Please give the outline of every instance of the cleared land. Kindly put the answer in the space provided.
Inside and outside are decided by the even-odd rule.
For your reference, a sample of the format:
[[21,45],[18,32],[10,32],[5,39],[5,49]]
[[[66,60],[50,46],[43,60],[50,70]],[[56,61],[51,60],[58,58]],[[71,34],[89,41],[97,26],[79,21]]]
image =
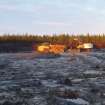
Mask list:
[[34,54],[35,53],[18,53],[12,54],[14,53],[6,54],[0,54],[0,104],[3,105],[51,105],[67,105],[71,103],[74,105],[97,105],[97,103],[100,103],[100,105],[104,105],[105,101],[105,64],[104,59],[105,61],[105,55],[104,51],[98,51],[96,52],[92,52],[88,54],[84,53],[79,53],[75,55],[75,56],[69,53],[65,53],[61,56],[56,58],[51,58],[47,57],[43,58],[36,58]]

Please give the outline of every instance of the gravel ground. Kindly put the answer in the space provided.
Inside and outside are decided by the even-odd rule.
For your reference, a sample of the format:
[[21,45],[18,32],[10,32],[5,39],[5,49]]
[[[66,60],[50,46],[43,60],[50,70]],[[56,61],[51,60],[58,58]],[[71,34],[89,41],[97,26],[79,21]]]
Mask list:
[[69,53],[65,53],[60,56],[56,57],[51,57],[47,56],[43,58],[39,57],[39,58],[33,53],[26,53],[4,54],[0,54],[0,105],[105,105],[105,54],[102,50],[101,52],[81,53],[79,53],[75,55],[73,55]]

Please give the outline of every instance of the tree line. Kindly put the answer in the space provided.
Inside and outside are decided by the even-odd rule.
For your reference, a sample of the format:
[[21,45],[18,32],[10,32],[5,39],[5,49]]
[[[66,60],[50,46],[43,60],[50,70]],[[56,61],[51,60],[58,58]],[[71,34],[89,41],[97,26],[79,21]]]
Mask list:
[[101,35],[89,35],[91,34],[83,35],[72,35],[68,34],[52,35],[32,35],[28,34],[20,35],[11,35],[7,34],[9,35],[0,35],[0,43],[33,43],[37,44],[45,42],[48,42],[54,44],[65,44],[68,48],[74,40],[76,38],[80,39],[83,41],[81,42],[88,43],[92,43],[94,44],[96,48],[105,48],[105,34]]

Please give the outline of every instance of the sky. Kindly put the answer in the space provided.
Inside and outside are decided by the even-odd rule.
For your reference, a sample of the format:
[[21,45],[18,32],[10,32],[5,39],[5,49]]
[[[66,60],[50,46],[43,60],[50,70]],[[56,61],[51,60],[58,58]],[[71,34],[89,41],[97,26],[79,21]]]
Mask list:
[[89,33],[94,34],[105,33],[105,0],[0,0],[0,34],[23,34],[27,33],[32,34],[60,34],[64,33],[75,34],[84,34]]

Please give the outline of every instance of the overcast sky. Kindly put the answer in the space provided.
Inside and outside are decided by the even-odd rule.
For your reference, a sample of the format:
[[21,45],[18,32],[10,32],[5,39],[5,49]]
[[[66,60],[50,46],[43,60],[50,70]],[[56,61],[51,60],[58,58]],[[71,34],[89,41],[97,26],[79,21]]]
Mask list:
[[82,33],[105,33],[105,0],[0,0],[0,34],[7,33],[22,33],[43,34],[53,34],[58,33],[56,34],[65,33],[75,33],[73,34]]

